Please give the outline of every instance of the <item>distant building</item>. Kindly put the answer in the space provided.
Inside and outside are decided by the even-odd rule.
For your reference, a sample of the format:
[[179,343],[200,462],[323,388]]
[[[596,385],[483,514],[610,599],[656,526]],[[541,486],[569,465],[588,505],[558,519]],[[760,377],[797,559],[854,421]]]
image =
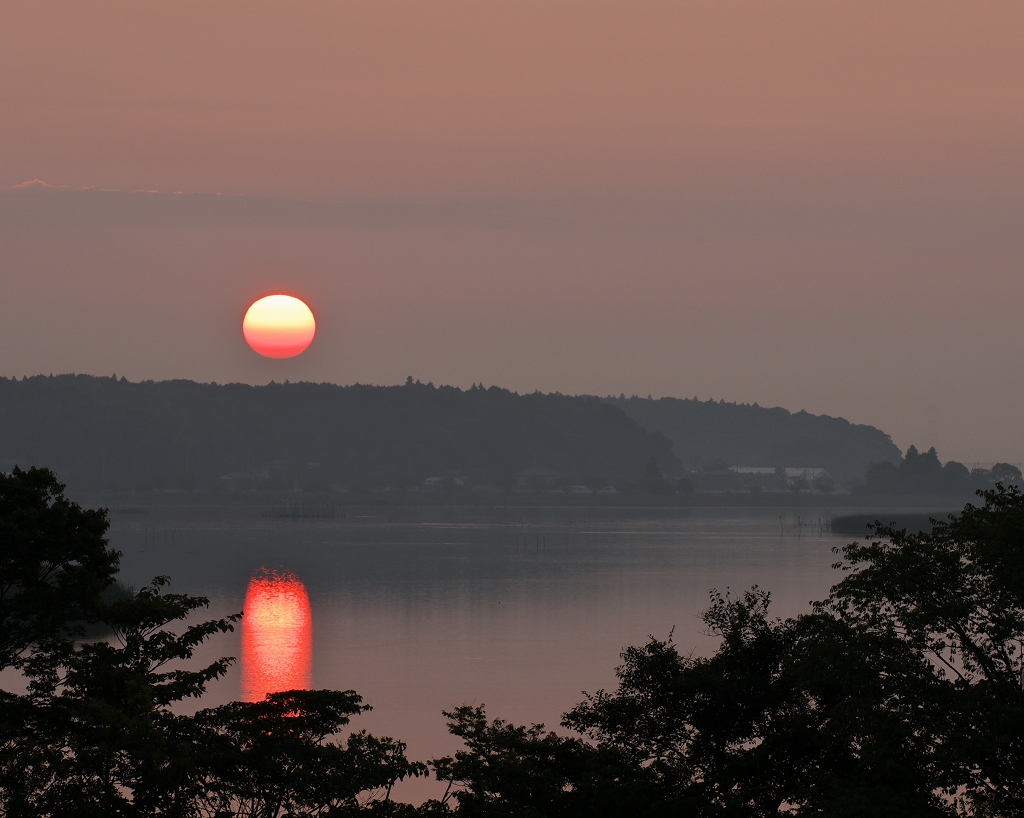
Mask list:
[[439,476],[426,478],[423,482],[423,487],[427,490],[443,490],[447,488],[452,488],[465,485],[465,478],[448,476],[443,477]]
[[830,476],[824,468],[814,467],[788,467],[780,470],[774,467],[733,466],[729,468],[733,473],[749,475],[773,475],[778,474],[787,478],[805,479],[809,481],[819,478]]
[[219,478],[219,482],[222,487],[228,490],[235,491],[249,491],[254,489],[256,485],[256,480],[253,475],[247,472],[235,471],[223,475]]
[[552,469],[545,467],[532,467],[516,473],[515,478],[517,487],[537,489],[554,487],[564,483],[564,475]]

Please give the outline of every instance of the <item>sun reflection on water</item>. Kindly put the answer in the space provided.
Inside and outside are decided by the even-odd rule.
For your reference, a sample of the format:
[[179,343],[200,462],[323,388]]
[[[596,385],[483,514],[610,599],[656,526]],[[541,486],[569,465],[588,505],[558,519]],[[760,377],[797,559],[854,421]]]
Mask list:
[[310,686],[312,658],[312,619],[307,592],[302,582],[292,574],[265,572],[250,580],[246,595],[242,625],[241,694],[244,701],[260,701],[269,693],[295,689],[306,689]]

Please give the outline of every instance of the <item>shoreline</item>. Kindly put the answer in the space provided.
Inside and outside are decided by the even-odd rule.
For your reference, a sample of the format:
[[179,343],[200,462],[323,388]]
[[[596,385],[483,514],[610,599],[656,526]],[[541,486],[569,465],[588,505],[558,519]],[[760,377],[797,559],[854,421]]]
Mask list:
[[580,495],[517,493],[477,495],[369,494],[322,492],[115,492],[70,490],[70,494],[83,506],[109,508],[112,513],[131,513],[132,509],[176,507],[244,507],[283,511],[269,516],[328,517],[332,509],[371,508],[442,508],[476,510],[528,509],[677,510],[710,508],[763,509],[821,508],[849,510],[901,509],[960,510],[966,502],[976,501],[977,497],[920,496],[885,496],[745,493],[676,495],[664,497],[623,493],[614,495]]

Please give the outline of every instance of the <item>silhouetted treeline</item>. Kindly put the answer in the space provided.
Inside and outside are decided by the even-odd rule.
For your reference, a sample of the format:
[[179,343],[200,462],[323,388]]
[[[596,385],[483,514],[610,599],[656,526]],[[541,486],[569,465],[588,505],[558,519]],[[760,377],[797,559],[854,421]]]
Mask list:
[[[75,488],[114,490],[327,489],[464,491],[473,488],[548,490],[583,484],[598,490],[608,485],[655,494],[682,492],[816,491],[827,494],[851,484],[857,493],[882,496],[940,495],[961,497],[999,481],[1020,482],[1020,472],[1009,463],[974,471],[954,461],[942,465],[933,449],[923,454],[911,447],[905,460],[884,432],[835,418],[711,401],[518,394],[497,387],[461,389],[409,381],[401,387],[318,384],[221,385],[179,381],[131,383],[125,379],[68,375],[0,380],[0,469],[51,462]],[[783,466],[821,467],[829,473],[813,480],[784,475]],[[777,474],[737,474],[730,466],[772,467]]]
[[49,463],[76,487],[139,490],[168,489],[213,489],[219,486],[282,488],[325,488],[334,485],[374,488],[415,486],[430,477],[466,477],[468,482],[510,488],[519,480],[631,484],[641,478],[653,454],[662,473],[677,475],[681,468],[666,437],[646,431],[619,409],[596,398],[534,393],[522,395],[495,387],[463,389],[412,382],[392,387],[300,383],[259,386],[202,384],[184,380],[134,383],[114,378],[71,375],[0,380],[0,468]]
[[970,469],[963,464],[952,460],[942,464],[934,447],[921,454],[912,444],[903,460],[897,465],[887,462],[873,463],[868,468],[863,482],[855,487],[855,491],[860,494],[899,496],[930,495],[964,496],[980,489],[989,488],[998,482],[1022,485],[1022,475],[1018,467],[1008,463],[997,463],[991,469],[979,468]]
[[0,814],[8,818],[149,818],[153,816],[267,818],[372,812],[388,815],[413,814],[387,798],[396,780],[426,774],[427,765],[406,759],[404,742],[359,731],[339,741],[336,736],[355,716],[369,709],[354,691],[298,690],[269,694],[262,702],[234,702],[186,716],[174,712],[174,704],[203,696],[209,683],[223,676],[234,659],[222,657],[202,667],[182,667],[209,638],[232,630],[242,614],[201,622],[191,616],[209,606],[206,598],[167,592],[168,579],[159,576],[146,588],[125,593],[115,585],[120,556],[105,539],[109,523],[105,509],[87,510],[64,497],[64,486],[45,468],[0,475],[0,670],[19,671],[30,685],[25,695],[0,689]]
[[752,405],[690,399],[664,398],[655,400],[620,396],[605,399],[609,403],[622,409],[645,429],[661,432],[673,441],[675,453],[687,470],[700,471],[709,463],[721,461],[731,466],[776,467],[821,467],[839,482],[862,479],[869,464],[879,462],[900,463],[902,453],[887,434],[871,426],[852,424],[844,419]]

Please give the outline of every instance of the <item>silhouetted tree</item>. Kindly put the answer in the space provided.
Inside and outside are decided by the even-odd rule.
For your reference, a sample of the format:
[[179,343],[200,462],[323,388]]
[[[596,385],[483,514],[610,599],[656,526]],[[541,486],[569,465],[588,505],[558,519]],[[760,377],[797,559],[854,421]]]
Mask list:
[[804,477],[791,477],[793,478],[788,478],[786,482],[787,488],[795,494],[806,491],[811,487],[809,483]]
[[647,462],[644,473],[639,482],[640,488],[650,494],[666,494],[672,492],[672,486],[665,478],[662,472],[656,457],[652,454]]
[[[179,745],[190,733],[169,708],[184,699],[201,696],[208,682],[223,675],[232,660],[222,658],[196,671],[171,666],[191,657],[196,647],[214,634],[231,630],[235,617],[194,624],[177,633],[166,629],[169,624],[181,621],[208,604],[204,598],[161,593],[167,579],[160,577],[129,599],[107,605],[100,618],[114,631],[111,639],[92,642],[54,640],[41,644],[20,665],[29,682],[29,694],[3,702],[24,719],[21,730],[9,735],[0,754],[0,803],[10,815],[153,815],[173,808],[183,788]],[[39,776],[30,789],[20,783],[21,771],[27,767]]]
[[377,738],[360,730],[341,743],[332,739],[355,715],[370,709],[354,691],[299,691],[269,694],[264,701],[253,703],[236,702],[196,714],[195,723],[213,733],[204,742],[209,749],[199,766],[204,787],[198,800],[207,814],[269,816],[341,815],[381,806],[390,799],[391,788],[399,780],[426,774],[426,765],[406,759],[404,743],[388,738]]
[[959,462],[949,461],[944,465],[940,462],[934,447],[921,454],[913,444],[908,450],[903,462],[897,466],[887,462],[874,463],[869,466],[863,483],[856,487],[857,492],[866,494],[918,495],[922,494],[943,495],[967,495],[971,490],[991,486],[997,479],[988,470],[977,470],[973,472]]
[[820,474],[812,479],[812,489],[816,492],[824,494],[832,494],[836,487],[835,480],[827,474]]
[[[703,621],[722,644],[708,659],[680,654],[671,639],[625,650],[615,692],[598,691],[567,714],[562,725],[584,735],[590,742],[486,720],[481,709],[450,713],[452,732],[467,741],[464,753],[433,762],[439,775],[449,781],[455,794],[431,809],[475,816],[568,815],[581,804],[598,814],[766,816],[787,812],[836,816],[1024,816],[1024,661],[1024,495],[1000,486],[983,494],[984,503],[918,534],[878,524],[868,542],[846,545],[840,565],[850,572],[811,613],[785,621],[770,618],[768,594],[755,588],[738,598],[715,593]],[[621,792],[629,792],[635,811],[601,811]]]
[[105,536],[109,524],[105,510],[85,510],[64,496],[65,488],[49,470],[33,468],[25,472],[15,467],[10,475],[0,473],[0,644],[0,668],[18,665],[25,651],[31,647],[52,639],[77,635],[83,622],[96,620],[103,590],[111,584],[118,569],[120,553],[108,548]]
[[[102,593],[114,579],[119,555],[106,545],[106,511],[84,511],[63,497],[63,487],[48,470],[0,474],[0,636],[6,663],[20,669],[29,685],[24,695],[0,691],[0,814],[7,816],[217,816],[343,815],[361,811],[397,816],[410,810],[389,800],[396,780],[425,773],[425,766],[406,759],[404,743],[359,732],[338,743],[332,737],[352,716],[367,709],[353,691],[295,691],[271,695],[263,703],[234,703],[189,717],[174,713],[175,704],[204,695],[207,683],[224,675],[232,660],[224,657],[197,669],[188,667],[196,649],[212,636],[232,630],[240,615],[196,623],[193,614],[209,605],[205,598],[165,592],[168,580],[161,576],[139,591],[105,603]],[[87,641],[81,622],[102,622],[109,630],[108,637]]]
[[974,814],[1015,815],[1024,811],[1024,660],[1021,651],[1024,634],[1024,497],[1016,487],[997,487],[981,493],[984,506],[967,505],[960,515],[934,522],[931,532],[912,533],[879,524],[868,544],[854,543],[843,549],[847,564],[853,571],[819,607],[861,632],[883,632],[910,651],[928,661],[941,685],[942,698],[922,699],[920,721],[942,736],[933,747],[939,784],[950,793],[962,788]]
[[1007,463],[1000,462],[995,464],[991,469],[991,473],[994,478],[1006,485],[1016,485],[1020,486],[1024,481],[1021,470],[1017,466]]

